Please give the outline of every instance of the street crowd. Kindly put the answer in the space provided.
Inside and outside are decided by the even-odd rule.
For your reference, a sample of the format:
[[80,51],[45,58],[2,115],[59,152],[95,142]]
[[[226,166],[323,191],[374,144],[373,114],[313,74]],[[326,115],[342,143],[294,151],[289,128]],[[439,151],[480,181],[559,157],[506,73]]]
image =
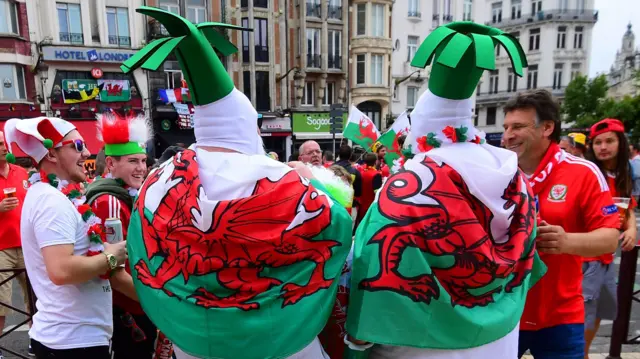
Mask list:
[[[257,123],[257,113],[248,98],[235,88],[208,41],[186,20],[161,10],[143,7],[140,11],[161,20],[168,30],[191,40],[179,54],[180,64],[195,71],[184,71],[195,105],[194,121],[196,142],[187,147],[172,146],[157,160],[148,158],[144,144],[152,137],[145,117],[112,112],[98,115],[97,126],[104,147],[96,161],[96,173],[86,174],[83,163],[91,156],[82,136],[70,122],[52,117],[7,120],[0,138],[0,269],[25,268],[37,301],[29,335],[29,352],[38,359],[175,358],[275,359],[382,358],[406,359],[519,358],[527,351],[538,359],[586,358],[602,319],[616,319],[617,305],[614,251],[633,249],[637,241],[635,209],[640,191],[640,146],[629,143],[623,122],[604,118],[586,132],[562,136],[559,106],[549,91],[538,89],[519,92],[506,104],[502,148],[487,145],[483,133],[473,126],[473,93],[484,69],[475,60],[496,53],[482,50],[485,44],[505,43],[517,74],[525,64],[517,41],[490,27],[464,22],[439,27],[424,41],[430,51],[419,51],[411,65],[423,67],[432,59],[429,86],[410,114],[411,129],[397,140],[403,156],[391,170],[384,160],[390,149],[377,144],[359,151],[344,142],[335,159],[312,140],[303,143],[285,164],[264,149]],[[153,48],[126,61],[122,71],[131,71],[153,58]],[[0,302],[11,303],[11,283],[0,287]],[[18,149],[28,156],[24,168],[14,164]],[[4,325],[7,309],[0,306],[0,326]],[[25,276],[17,277],[26,292]],[[210,76],[190,78],[193,72]]]

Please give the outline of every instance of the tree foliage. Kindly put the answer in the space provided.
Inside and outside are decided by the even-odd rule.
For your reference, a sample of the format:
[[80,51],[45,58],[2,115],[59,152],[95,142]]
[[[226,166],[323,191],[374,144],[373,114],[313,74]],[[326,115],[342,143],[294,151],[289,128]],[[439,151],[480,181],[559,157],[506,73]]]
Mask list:
[[602,75],[590,80],[585,76],[578,75],[574,80],[572,80],[565,90],[565,95],[562,106],[562,111],[565,122],[574,123],[579,127],[588,127],[602,118],[603,105],[607,102],[606,95],[607,95],[608,85],[606,77]]

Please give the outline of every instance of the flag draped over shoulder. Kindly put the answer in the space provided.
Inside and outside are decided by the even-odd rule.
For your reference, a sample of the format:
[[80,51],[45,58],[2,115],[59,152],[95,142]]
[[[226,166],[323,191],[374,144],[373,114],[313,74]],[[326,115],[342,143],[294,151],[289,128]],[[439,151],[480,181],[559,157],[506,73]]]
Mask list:
[[351,106],[349,113],[348,121],[344,129],[343,134],[344,137],[365,148],[365,150],[370,151],[373,144],[377,141],[380,136],[380,133],[372,120],[354,106]]
[[186,353],[202,358],[243,359],[274,359],[285,358],[303,349],[321,332],[333,307],[343,266],[351,246],[351,220],[346,210],[331,199],[320,182],[303,180],[296,172],[285,167],[275,166],[270,159],[264,167],[265,178],[258,180],[250,197],[215,202],[206,197],[198,175],[199,169],[194,150],[185,150],[152,172],[141,189],[131,219],[127,242],[135,287],[145,313],[174,344]]
[[[458,172],[446,164],[421,154],[408,161],[404,170],[392,175],[385,184],[356,232],[347,324],[347,331],[354,338],[374,343],[432,349],[462,349],[475,347],[497,340],[513,330],[521,317],[528,289],[544,274],[545,268],[535,251],[535,209],[531,191],[520,172],[512,173],[507,187],[498,190],[502,194],[486,205],[471,193],[483,193],[472,184],[468,184]],[[505,208],[502,212],[494,213],[488,208]],[[478,186],[484,186],[485,182],[477,181]],[[505,227],[498,231],[493,228],[497,227]]]
[[402,148],[398,142],[398,139],[403,135],[407,135],[410,130],[410,123],[406,110],[396,119],[390,129],[379,138],[378,142],[387,148],[387,152],[384,159],[386,163],[390,168],[394,166],[394,161],[401,157],[402,157]]

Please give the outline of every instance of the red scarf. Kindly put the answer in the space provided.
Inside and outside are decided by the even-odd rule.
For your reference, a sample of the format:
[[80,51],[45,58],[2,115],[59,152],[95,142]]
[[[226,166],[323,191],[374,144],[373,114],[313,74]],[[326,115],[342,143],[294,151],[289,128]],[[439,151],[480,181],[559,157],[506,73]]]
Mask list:
[[552,143],[549,147],[545,155],[541,161],[538,167],[529,180],[530,185],[536,197],[538,194],[544,186],[543,185],[544,181],[548,178],[552,170],[556,167],[559,162],[562,155],[562,151],[557,143]]

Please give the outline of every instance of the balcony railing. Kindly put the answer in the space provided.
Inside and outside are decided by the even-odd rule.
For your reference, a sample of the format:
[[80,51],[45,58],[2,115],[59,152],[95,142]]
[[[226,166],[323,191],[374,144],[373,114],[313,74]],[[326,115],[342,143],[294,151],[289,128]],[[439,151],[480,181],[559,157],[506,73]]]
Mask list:
[[338,55],[328,55],[328,68],[331,69],[342,69],[342,56]]
[[307,67],[312,68],[321,68],[321,55],[319,54],[307,54]]
[[342,10],[343,10],[342,6],[330,5],[328,5],[327,12],[328,18],[333,19],[342,20],[343,16],[342,15]]
[[60,41],[63,42],[67,42],[73,44],[82,44],[84,43],[83,34],[81,33],[74,33],[60,32]]
[[444,23],[448,23],[453,21],[453,15],[449,14],[445,14],[443,17],[443,21]]
[[108,37],[108,41],[110,45],[117,45],[121,47],[129,47],[131,46],[131,42],[130,37],[126,36],[121,36],[109,35]]
[[413,10],[409,10],[408,13],[408,17],[415,18],[421,18],[421,13],[419,11]]
[[255,61],[258,62],[269,62],[269,50],[267,46],[257,45],[255,45]]
[[594,10],[564,9],[556,9],[552,10],[546,10],[531,14],[523,14],[521,18],[512,19],[508,18],[502,18],[494,19],[494,21],[486,22],[486,25],[498,26],[500,27],[515,26],[528,23],[533,23],[547,21],[572,21],[595,22],[598,20],[598,11]]
[[320,18],[321,16],[321,6],[319,3],[311,2],[307,2],[306,5],[306,16],[311,17],[315,17]]

